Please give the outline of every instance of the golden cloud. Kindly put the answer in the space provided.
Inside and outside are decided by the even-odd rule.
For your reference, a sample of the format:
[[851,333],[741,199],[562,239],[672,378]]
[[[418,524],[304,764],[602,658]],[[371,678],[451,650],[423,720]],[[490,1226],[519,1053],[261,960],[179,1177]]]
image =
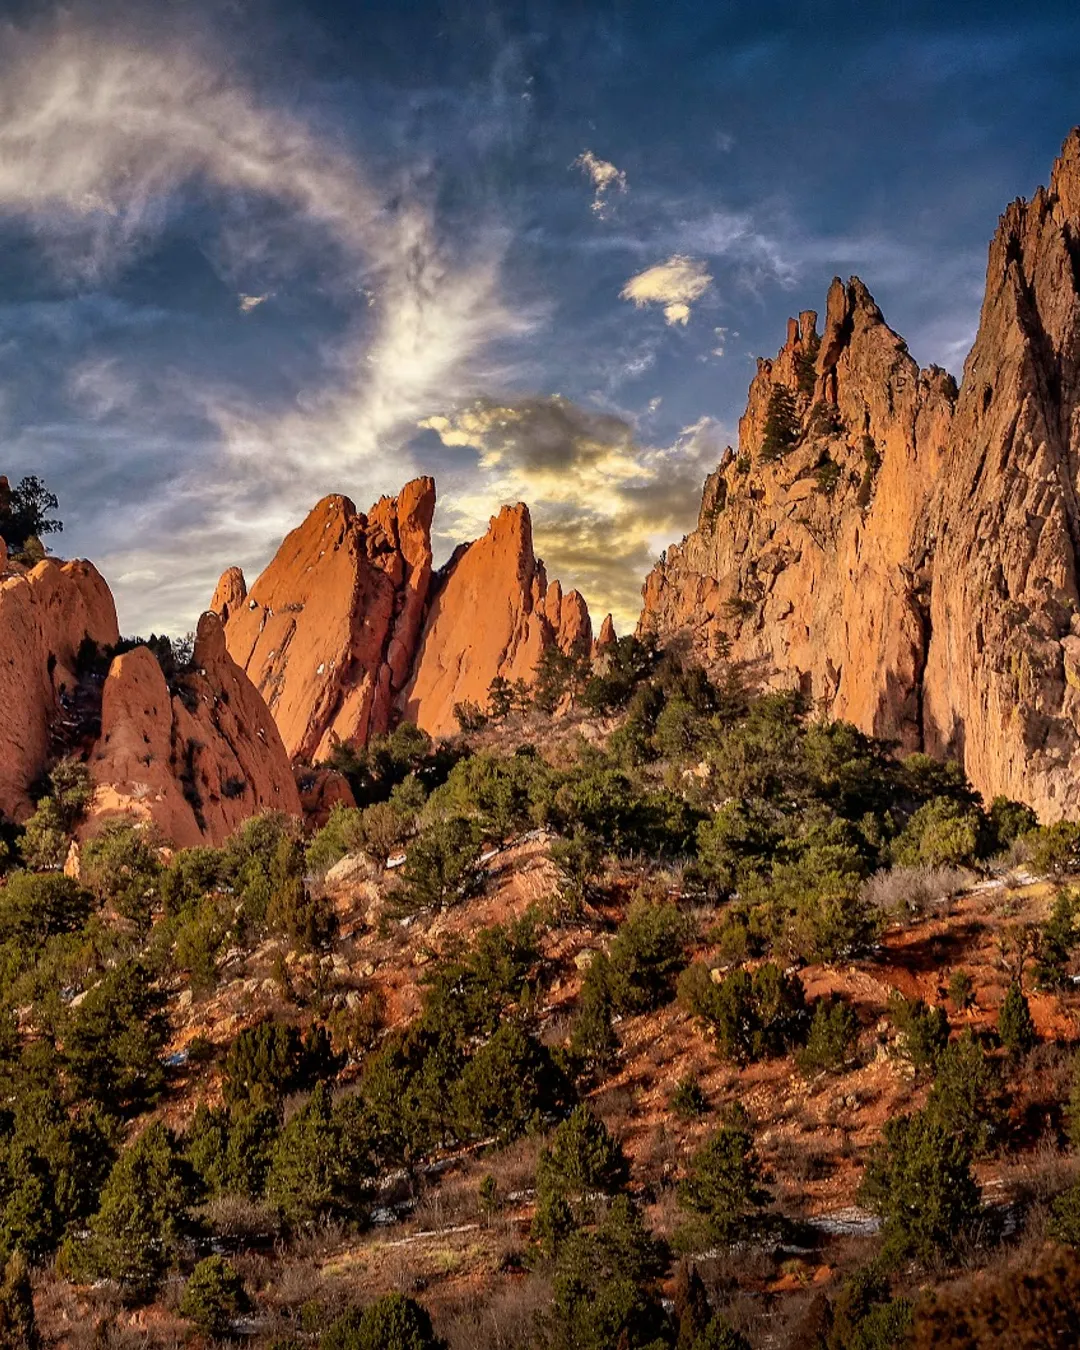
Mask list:
[[663,263],[656,264],[631,278],[621,290],[621,298],[629,300],[639,308],[655,303],[662,306],[667,323],[671,325],[688,323],[692,305],[706,293],[713,279],[704,263],[684,255],[676,254]]

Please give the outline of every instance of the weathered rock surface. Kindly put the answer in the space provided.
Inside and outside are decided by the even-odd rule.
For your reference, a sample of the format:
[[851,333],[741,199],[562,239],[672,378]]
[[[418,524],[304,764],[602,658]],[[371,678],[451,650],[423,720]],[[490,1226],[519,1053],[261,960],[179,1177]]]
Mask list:
[[[832,283],[823,338],[816,344],[812,313],[793,321],[778,360],[760,363],[740,427],[740,455],[729,454],[706,482],[698,529],[671,550],[646,581],[641,626],[669,640],[681,635],[707,661],[725,653],[752,664],[767,682],[800,686],[827,712],[912,748],[958,757],[984,797],[1003,793],[1029,801],[1045,820],[1080,814],[1080,623],[1078,463],[1080,448],[1080,130],[1069,137],[1047,188],[1008,207],[991,245],[980,327],[958,396],[945,372],[918,370],[860,282]],[[766,424],[778,385],[793,393],[798,437],[774,462],[765,462]]]
[[[640,628],[668,641],[683,636],[710,665],[725,654],[748,665],[767,681],[798,687],[830,713],[915,749],[921,739],[919,695],[926,650],[925,514],[942,466],[956,391],[951,377],[939,369],[920,371],[862,283],[854,278],[846,286],[835,279],[829,293],[824,333],[819,339],[812,310],[790,322],[787,340],[775,361],[760,360],[740,429],[739,455],[729,451],[705,485],[697,530],[671,548],[646,580]],[[793,444],[770,453],[766,433],[769,411],[788,396],[798,432]]]
[[590,650],[591,624],[586,604],[577,591],[563,593],[558,581],[548,584],[543,564],[535,557],[529,509],[521,503],[501,509],[482,538],[459,550],[443,570],[427,616],[416,657],[414,673],[402,696],[403,716],[436,736],[457,730],[454,705],[469,702],[486,707],[489,684],[495,676],[531,683],[541,653],[555,642],[564,650]]
[[384,497],[364,516],[346,496],[326,496],[287,538],[239,606],[235,605],[236,581],[219,583],[219,597],[228,610],[226,637],[230,653],[256,684],[273,714],[290,757],[310,763],[325,758],[337,740],[359,743],[388,728],[395,695],[409,677],[432,573],[430,530],[435,501],[434,480],[422,477],[408,484],[396,498]]
[[930,611],[932,634],[925,682],[924,729],[930,752],[959,756],[982,791],[1027,799],[1044,818],[1080,815],[1080,615],[1077,551],[1080,540],[1080,506],[1077,495],[1080,442],[1080,131],[1072,132],[1053,171],[1049,187],[1007,208],[990,248],[986,289],[977,339],[966,363],[952,434],[948,473],[943,476],[933,513],[934,579]]
[[8,562],[5,548],[0,584],[0,813],[21,821],[33,811],[28,788],[49,764],[58,727],[63,723],[78,686],[77,657],[85,637],[102,646],[115,644],[119,638],[114,601],[103,578],[89,562],[45,560],[28,570]]
[[88,761],[96,792],[82,832],[85,837],[96,833],[106,821],[119,817],[153,824],[165,839],[178,847],[222,843],[249,816],[272,809],[300,815],[301,805],[292,767],[272,717],[254,686],[228,655],[220,619],[210,611],[202,616],[197,630],[192,673],[183,676],[171,693],[158,661],[146,646],[136,647],[113,658],[103,689],[101,735]]
[[247,585],[242,571],[239,567],[231,566],[221,575],[214,592],[209,609],[218,615],[222,623],[226,624],[231,616],[242,608],[247,597]]

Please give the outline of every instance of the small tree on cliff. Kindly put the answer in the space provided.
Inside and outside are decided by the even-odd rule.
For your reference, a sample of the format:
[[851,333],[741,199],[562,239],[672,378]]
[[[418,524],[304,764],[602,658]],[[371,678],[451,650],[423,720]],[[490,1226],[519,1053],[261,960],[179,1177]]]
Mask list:
[[63,523],[49,514],[58,508],[58,499],[35,474],[23,478],[13,490],[5,479],[0,479],[0,536],[12,551],[23,551],[31,540],[62,531]]
[[772,463],[782,457],[796,442],[800,431],[794,395],[789,389],[782,385],[777,385],[772,389],[768,406],[760,455],[762,463]]

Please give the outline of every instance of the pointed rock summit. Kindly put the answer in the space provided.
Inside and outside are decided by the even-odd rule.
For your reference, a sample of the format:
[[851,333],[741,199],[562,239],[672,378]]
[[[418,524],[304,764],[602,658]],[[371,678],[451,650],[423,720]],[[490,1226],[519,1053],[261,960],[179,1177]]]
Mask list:
[[556,643],[564,651],[590,649],[592,624],[583,598],[574,589],[564,595],[557,580],[548,584],[543,564],[535,557],[530,513],[522,503],[501,509],[482,538],[458,551],[442,573],[422,634],[413,676],[403,693],[403,716],[437,736],[458,729],[453,707],[460,703],[487,704],[489,683],[497,676],[530,683],[543,650]]
[[740,427],[739,452],[729,452],[706,482],[697,530],[670,549],[646,580],[640,627],[666,640],[684,634],[706,662],[729,653],[771,683],[801,688],[822,710],[913,749],[958,757],[984,797],[1003,793],[1029,802],[1045,820],[1080,814],[1080,522],[1075,470],[1080,438],[1080,132],[1072,132],[1052,173],[1050,187],[1007,208],[991,245],[980,325],[959,392],[943,370],[919,370],[859,279],[832,283],[821,338],[812,311],[793,321],[776,361],[760,361]]
[[246,671],[267,702],[291,758],[312,762],[326,758],[336,740],[364,743],[369,735],[388,729],[394,696],[408,678],[432,575],[430,533],[436,490],[431,477],[410,482],[396,498],[384,497],[365,515],[345,496],[326,496],[283,542],[276,555],[237,607],[231,598],[237,591],[227,572],[218,586],[216,609],[226,614],[226,639],[231,656]]

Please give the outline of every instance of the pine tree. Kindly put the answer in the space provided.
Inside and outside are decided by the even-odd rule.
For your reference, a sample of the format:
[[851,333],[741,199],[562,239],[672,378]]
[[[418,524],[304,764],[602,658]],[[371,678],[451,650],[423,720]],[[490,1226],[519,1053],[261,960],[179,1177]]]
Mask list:
[[1018,983],[1012,983],[1009,988],[999,1010],[998,1025],[998,1034],[1010,1057],[1015,1060],[1023,1057],[1036,1044],[1037,1036],[1027,999]]

